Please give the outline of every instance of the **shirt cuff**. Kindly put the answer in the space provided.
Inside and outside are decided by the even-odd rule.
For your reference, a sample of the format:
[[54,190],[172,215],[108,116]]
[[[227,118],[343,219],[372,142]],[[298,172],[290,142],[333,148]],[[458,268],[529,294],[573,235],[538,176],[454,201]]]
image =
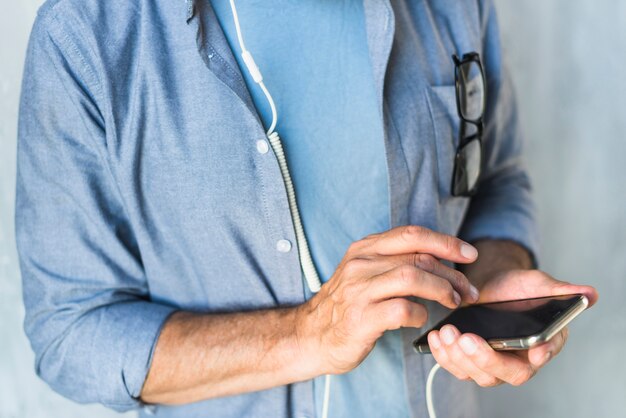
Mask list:
[[[108,319],[105,324],[112,328],[108,330],[102,329],[97,331],[98,339],[104,344],[109,343],[109,348],[105,346],[101,348],[104,352],[113,349],[110,354],[120,355],[121,367],[103,367],[102,373],[119,373],[120,369],[124,387],[125,396],[121,393],[117,394],[111,394],[113,399],[101,399],[103,404],[117,410],[122,411],[144,406],[139,397],[152,362],[155,347],[162,328],[166,321],[177,309],[172,307],[144,301],[125,302],[110,305]],[[115,376],[109,376],[105,381],[116,381]],[[126,397],[126,401],[121,401]]]
[[468,242],[473,242],[484,239],[508,240],[517,243],[529,252],[534,269],[538,267],[539,239],[534,213],[534,209],[530,199],[515,200],[508,196],[492,196],[472,201],[464,223],[459,234],[460,238]]

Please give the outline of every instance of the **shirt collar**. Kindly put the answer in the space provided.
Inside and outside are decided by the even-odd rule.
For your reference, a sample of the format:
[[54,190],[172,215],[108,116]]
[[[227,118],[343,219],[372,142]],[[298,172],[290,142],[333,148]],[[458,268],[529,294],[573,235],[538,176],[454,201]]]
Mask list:
[[[199,50],[208,67],[227,85],[236,92],[251,110],[255,109],[248,91],[239,70],[238,65],[213,13],[210,0],[185,0],[186,12],[186,22],[191,23],[195,18],[197,27],[197,38]],[[383,100],[384,80],[395,31],[395,16],[390,0],[364,0],[364,9],[368,42],[381,114],[383,114]],[[224,60],[212,59],[216,54]],[[207,7],[200,3],[198,1],[207,2]],[[210,16],[206,16],[205,9],[209,11]],[[198,9],[201,9],[197,17]]]

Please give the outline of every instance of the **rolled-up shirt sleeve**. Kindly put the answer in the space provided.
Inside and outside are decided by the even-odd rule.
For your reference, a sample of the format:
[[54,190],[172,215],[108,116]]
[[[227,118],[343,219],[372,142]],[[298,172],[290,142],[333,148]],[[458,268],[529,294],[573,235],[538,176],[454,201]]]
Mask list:
[[55,25],[52,17],[39,15],[32,32],[25,65],[20,112],[18,140],[18,167],[16,191],[16,233],[23,284],[23,295],[26,309],[25,328],[36,356],[36,371],[55,391],[78,402],[98,402],[120,411],[142,405],[138,399],[161,327],[175,308],[151,302],[137,243],[126,216],[122,198],[106,162],[105,125],[99,110],[98,81],[89,63]]
[[484,43],[482,56],[487,80],[487,106],[485,114],[485,128],[483,140],[483,164],[478,192],[472,199],[459,235],[464,239],[471,242],[481,239],[504,239],[517,242],[528,250],[536,263],[538,247],[538,238],[535,209],[531,193],[531,183],[523,161],[523,139],[519,124],[515,99],[511,80],[502,59],[496,15],[491,1],[484,1],[483,5],[484,15],[483,23]]

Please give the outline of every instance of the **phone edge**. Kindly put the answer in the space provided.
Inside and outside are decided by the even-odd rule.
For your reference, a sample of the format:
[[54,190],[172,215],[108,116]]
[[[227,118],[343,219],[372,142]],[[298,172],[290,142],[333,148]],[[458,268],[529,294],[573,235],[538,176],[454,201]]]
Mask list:
[[[581,294],[578,302],[570,307],[559,319],[541,333],[521,339],[504,339],[488,340],[487,342],[494,350],[501,351],[528,349],[548,341],[588,307],[590,302],[587,297]],[[419,338],[414,340],[412,344],[414,351],[420,354],[431,354],[428,344],[422,345],[416,345]]]
[[574,305],[549,327],[541,333],[534,336],[527,337],[519,340],[521,349],[528,349],[549,341],[553,337],[564,328],[576,317],[585,310],[589,305],[589,300],[585,295],[581,295],[580,300]]

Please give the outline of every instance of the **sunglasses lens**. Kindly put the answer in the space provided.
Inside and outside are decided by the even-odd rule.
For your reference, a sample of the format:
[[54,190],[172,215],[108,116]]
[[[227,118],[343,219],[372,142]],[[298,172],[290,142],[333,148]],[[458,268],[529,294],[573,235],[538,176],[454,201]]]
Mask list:
[[485,90],[484,81],[480,65],[475,61],[468,61],[457,67],[457,86],[460,109],[462,117],[470,121],[478,121],[483,114],[485,98],[484,96]]
[[481,142],[477,137],[468,142],[458,150],[455,161],[453,188],[453,195],[458,196],[469,195],[474,191],[479,177],[481,165]]

